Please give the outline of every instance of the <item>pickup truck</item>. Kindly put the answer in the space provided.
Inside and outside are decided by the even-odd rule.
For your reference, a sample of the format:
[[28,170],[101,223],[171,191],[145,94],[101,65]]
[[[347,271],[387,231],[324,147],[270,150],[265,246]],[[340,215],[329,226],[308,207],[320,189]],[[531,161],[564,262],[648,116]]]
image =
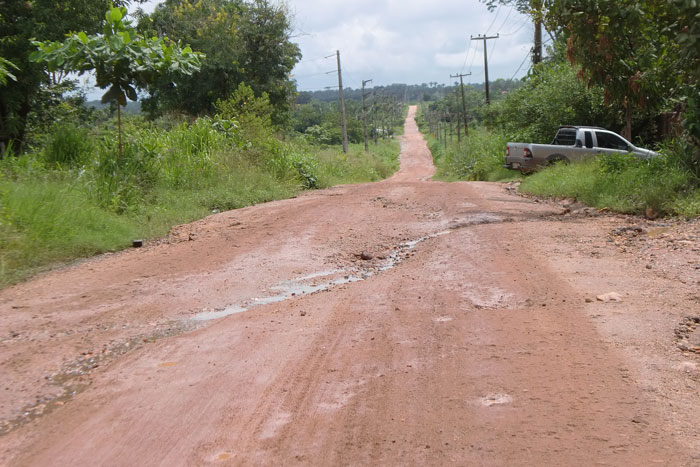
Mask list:
[[551,144],[537,144],[508,142],[506,148],[506,154],[504,167],[525,172],[535,171],[539,168],[559,162],[571,162],[595,157],[600,154],[631,153],[640,158],[645,159],[658,155],[656,152],[634,146],[616,133],[597,127],[571,126],[561,126]]

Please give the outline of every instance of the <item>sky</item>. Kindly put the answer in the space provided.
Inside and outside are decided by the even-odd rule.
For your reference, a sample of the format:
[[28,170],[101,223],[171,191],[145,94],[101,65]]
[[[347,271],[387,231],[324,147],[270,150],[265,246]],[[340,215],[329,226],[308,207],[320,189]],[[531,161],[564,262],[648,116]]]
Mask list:
[[489,79],[521,77],[527,72],[533,33],[533,27],[527,17],[508,7],[502,7],[492,13],[478,0],[356,0],[349,1],[326,0],[289,0],[288,5],[294,17],[295,29],[294,41],[300,45],[304,57],[293,71],[299,90],[316,90],[337,84],[337,74],[324,74],[336,68],[334,57],[327,59],[322,58],[340,51],[344,87],[360,88],[362,79],[372,79],[375,86],[396,83],[416,84],[434,82],[450,84],[456,80],[449,76],[461,73],[472,73],[464,82],[482,83],[484,79],[483,41],[471,41],[470,36],[499,34],[499,39],[488,40]]
[[[464,78],[465,83],[484,83],[483,41],[471,41],[470,36],[486,35],[491,36],[499,35],[499,39],[487,40],[489,80],[519,78],[527,72],[533,33],[533,26],[528,18],[509,7],[501,7],[490,13],[486,6],[477,0],[287,0],[287,5],[293,18],[294,31],[292,40],[300,45],[303,57],[292,72],[299,91],[320,90],[337,85],[337,73],[326,73],[336,69],[335,52],[340,51],[344,87],[359,88],[362,80],[372,79],[371,87],[396,83],[417,84],[435,82],[448,85],[457,81],[449,75],[460,73],[472,73]],[[147,12],[151,12],[159,0],[152,0],[141,6]]]

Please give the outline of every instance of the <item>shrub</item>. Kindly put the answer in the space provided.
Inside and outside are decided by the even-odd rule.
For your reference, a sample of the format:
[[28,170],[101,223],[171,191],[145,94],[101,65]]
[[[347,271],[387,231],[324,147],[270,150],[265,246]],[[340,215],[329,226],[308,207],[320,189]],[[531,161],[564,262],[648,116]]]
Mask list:
[[86,129],[78,127],[70,122],[66,124],[58,124],[50,131],[44,152],[44,157],[47,163],[59,167],[67,167],[75,164],[91,154],[94,148],[91,140]]
[[447,147],[433,138],[430,138],[430,149],[433,154],[437,168],[436,177],[444,179],[475,180],[495,181],[503,179],[512,178],[518,174],[502,167],[504,160],[504,153],[507,140],[503,133],[491,132],[482,127],[472,128],[466,142],[460,144],[456,142],[448,143]]

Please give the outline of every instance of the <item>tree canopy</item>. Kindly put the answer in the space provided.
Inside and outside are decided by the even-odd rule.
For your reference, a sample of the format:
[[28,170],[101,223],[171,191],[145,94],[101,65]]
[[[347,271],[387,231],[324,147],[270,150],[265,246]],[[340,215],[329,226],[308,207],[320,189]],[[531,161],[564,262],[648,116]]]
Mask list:
[[[683,16],[683,5],[694,2],[659,0],[546,0],[547,20],[550,25],[560,27],[567,42],[567,50],[570,61],[580,67],[579,77],[590,85],[595,84],[604,86],[606,101],[626,110],[626,136],[631,137],[631,124],[634,111],[657,112],[672,99],[681,99],[693,66],[697,65],[697,47],[692,47],[697,39],[698,28],[694,24],[682,22],[693,19],[688,12]],[[681,56],[680,42],[688,45],[685,58]],[[695,31],[695,39],[689,33],[691,25]]]
[[259,96],[266,92],[275,110],[272,116],[274,123],[282,123],[287,117],[291,99],[295,93],[295,83],[290,77],[291,71],[301,56],[299,46],[291,42],[291,17],[284,4],[274,4],[267,0],[254,0],[249,2],[241,0],[167,0],[156,8],[152,14],[141,18],[139,25],[140,30],[157,35],[166,35],[175,40],[187,41],[196,50],[204,52],[208,57],[201,70],[189,77],[176,77],[166,76],[148,88],[150,95],[145,107],[155,114],[167,110],[177,110],[197,114],[213,112],[216,100],[227,99],[244,82]]
[[[97,85],[102,89],[109,88],[102,98],[103,103],[115,101],[119,107],[126,105],[127,97],[133,101],[137,100],[136,86],[144,87],[153,82],[158,75],[166,71],[186,75],[190,75],[200,69],[202,53],[192,52],[189,46],[181,48],[166,37],[160,38],[147,38],[137,33],[126,16],[127,11],[125,7],[109,9],[105,16],[103,33],[89,36],[84,32],[69,34],[65,41],[33,42],[38,49],[29,57],[32,62],[45,62],[50,72],[61,70],[80,73],[94,71]],[[121,157],[121,126],[119,117],[120,135],[119,151]]]
[[0,147],[4,147],[12,141],[17,151],[23,143],[28,116],[35,104],[34,100],[41,86],[49,82],[49,76],[46,72],[43,65],[30,62],[29,55],[37,49],[31,42],[32,37],[50,41],[62,40],[68,32],[84,31],[89,34],[99,32],[102,26],[105,11],[112,6],[123,6],[131,3],[141,3],[146,0],[137,0],[133,2],[126,0],[48,0],[16,1],[2,2],[0,13],[0,56],[14,64],[17,68],[13,74],[16,78],[0,88]]

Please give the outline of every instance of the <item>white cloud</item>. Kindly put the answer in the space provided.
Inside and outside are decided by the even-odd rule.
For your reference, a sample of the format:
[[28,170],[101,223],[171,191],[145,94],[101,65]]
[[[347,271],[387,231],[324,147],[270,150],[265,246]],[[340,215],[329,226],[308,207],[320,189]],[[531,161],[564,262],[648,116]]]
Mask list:
[[[374,85],[430,82],[453,83],[450,74],[472,72],[466,82],[483,82],[483,42],[470,40],[470,36],[500,34],[500,38],[488,41],[489,69],[490,79],[511,78],[528,54],[531,46],[532,27],[529,18],[506,6],[491,14],[480,0],[287,0],[287,5],[294,18],[295,36],[293,40],[300,45],[303,57],[293,72],[300,90],[318,89],[337,85],[337,75],[327,72],[335,69],[334,57],[323,59],[340,49],[345,87],[359,87],[362,79],[372,78]],[[151,0],[141,6],[149,13],[161,0]],[[521,78],[527,70],[527,62],[516,76]]]
[[[301,33],[296,39],[304,56],[293,72],[300,89],[318,89],[335,84],[335,75],[318,74],[336,67],[332,59],[324,60],[320,58],[340,49],[346,86],[358,87],[361,79],[373,78],[375,86],[394,82],[415,83],[435,81],[443,83],[452,83],[449,74],[472,71],[471,82],[483,82],[483,47],[481,41],[471,41],[469,37],[486,33],[490,35],[501,34],[499,39],[488,41],[489,53],[489,74],[492,79],[512,77],[530,49],[531,26],[528,18],[504,6],[498,13],[490,13],[484,4],[476,0],[436,0],[429,2],[417,0],[385,0],[345,2],[334,0],[289,0],[289,7],[295,14],[296,29]],[[518,76],[522,76],[527,68],[523,67]]]

